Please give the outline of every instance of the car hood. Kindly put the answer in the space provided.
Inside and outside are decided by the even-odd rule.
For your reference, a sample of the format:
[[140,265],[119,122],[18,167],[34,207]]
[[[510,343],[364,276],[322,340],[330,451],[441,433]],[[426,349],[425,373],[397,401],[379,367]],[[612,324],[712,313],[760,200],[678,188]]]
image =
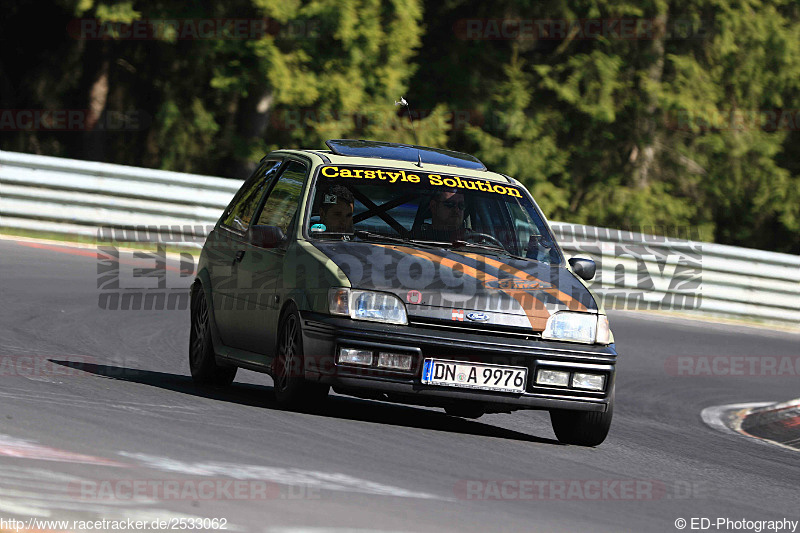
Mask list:
[[596,313],[598,309],[595,299],[583,283],[564,266],[511,258],[503,255],[488,255],[435,247],[339,241],[314,241],[313,245],[336,264],[347,276],[353,288],[391,292],[406,303],[410,320],[457,322],[467,322],[536,331],[544,331],[548,317],[556,312],[567,310]]

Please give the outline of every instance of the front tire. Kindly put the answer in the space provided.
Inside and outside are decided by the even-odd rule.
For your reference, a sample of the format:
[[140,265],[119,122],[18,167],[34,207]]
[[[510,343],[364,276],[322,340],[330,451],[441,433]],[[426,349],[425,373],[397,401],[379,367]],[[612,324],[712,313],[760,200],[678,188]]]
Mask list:
[[191,307],[191,323],[189,353],[189,360],[191,375],[194,382],[200,385],[213,385],[225,387],[230,385],[234,380],[237,370],[236,366],[222,366],[217,364],[212,340],[209,308],[202,287],[193,288]]
[[329,386],[318,383],[312,383],[305,380],[302,328],[299,313],[293,305],[284,315],[280,323],[279,330],[278,348],[273,369],[274,392],[277,401],[281,404],[291,406],[309,405],[323,400],[328,394]]
[[550,410],[550,417],[552,426],[558,440],[563,443],[590,447],[600,445],[608,435],[613,414],[615,393],[612,391],[606,412],[596,412],[561,410]]

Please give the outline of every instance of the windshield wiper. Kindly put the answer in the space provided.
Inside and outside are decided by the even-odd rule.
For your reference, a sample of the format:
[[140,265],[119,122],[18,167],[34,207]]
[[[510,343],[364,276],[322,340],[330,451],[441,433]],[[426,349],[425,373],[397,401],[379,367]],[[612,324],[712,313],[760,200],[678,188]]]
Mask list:
[[355,230],[354,235],[360,238],[365,238],[379,240],[385,240],[402,244],[412,244],[426,246],[430,246],[439,248],[452,246],[452,243],[448,242],[432,241],[407,238],[386,235],[363,230]]
[[429,246],[450,248],[453,244],[452,242],[444,241],[437,241],[414,239],[410,239],[407,241],[416,244],[425,245]]
[[353,235],[361,239],[374,239],[387,240],[391,242],[395,242],[405,244],[409,242],[408,239],[376,233],[365,230],[355,230]]
[[504,247],[488,243],[477,243],[461,240],[457,240],[452,243],[453,247],[475,248],[485,250],[485,251],[496,252],[518,260],[530,260],[529,258],[518,256],[513,254],[504,248]]
[[450,248],[455,243],[443,241],[434,241],[406,238],[382,234],[364,230],[356,230],[353,232],[315,232],[311,234],[315,237],[320,238],[342,239],[346,237],[357,237],[363,240],[382,240],[405,245],[412,244],[436,247],[440,248],[445,247]]
[[311,237],[323,239],[327,238],[336,239],[340,239],[344,237],[350,237],[354,234],[350,232],[327,232],[329,231],[321,232],[313,231],[309,233]]
[[335,239],[350,240],[351,237],[357,237],[364,240],[387,240],[392,242],[407,243],[409,240],[363,230],[356,230],[352,232],[312,232],[311,235],[318,238],[329,239],[333,240]]

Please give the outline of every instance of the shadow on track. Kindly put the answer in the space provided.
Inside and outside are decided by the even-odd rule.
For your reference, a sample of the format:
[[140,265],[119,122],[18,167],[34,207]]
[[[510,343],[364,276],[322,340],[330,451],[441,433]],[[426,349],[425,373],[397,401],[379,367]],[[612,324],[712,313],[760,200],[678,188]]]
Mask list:
[[50,359],[52,363],[108,378],[151,386],[180,393],[229,403],[289,412],[300,412],[312,415],[407,427],[537,443],[561,445],[557,440],[532,436],[527,434],[474,421],[449,416],[441,412],[422,408],[343,396],[330,396],[318,406],[288,410],[275,401],[271,386],[235,383],[227,388],[197,386],[189,376],[116,366]]

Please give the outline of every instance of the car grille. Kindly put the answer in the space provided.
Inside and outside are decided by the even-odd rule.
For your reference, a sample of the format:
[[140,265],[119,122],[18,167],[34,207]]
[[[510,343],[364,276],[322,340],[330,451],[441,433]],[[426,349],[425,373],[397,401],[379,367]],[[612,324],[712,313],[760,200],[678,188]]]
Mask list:
[[489,334],[499,336],[527,339],[541,339],[541,332],[521,331],[519,328],[507,327],[495,324],[487,324],[469,323],[468,325],[455,321],[435,319],[420,317],[409,317],[409,325],[413,327],[420,327],[437,329],[446,331],[470,334]]

